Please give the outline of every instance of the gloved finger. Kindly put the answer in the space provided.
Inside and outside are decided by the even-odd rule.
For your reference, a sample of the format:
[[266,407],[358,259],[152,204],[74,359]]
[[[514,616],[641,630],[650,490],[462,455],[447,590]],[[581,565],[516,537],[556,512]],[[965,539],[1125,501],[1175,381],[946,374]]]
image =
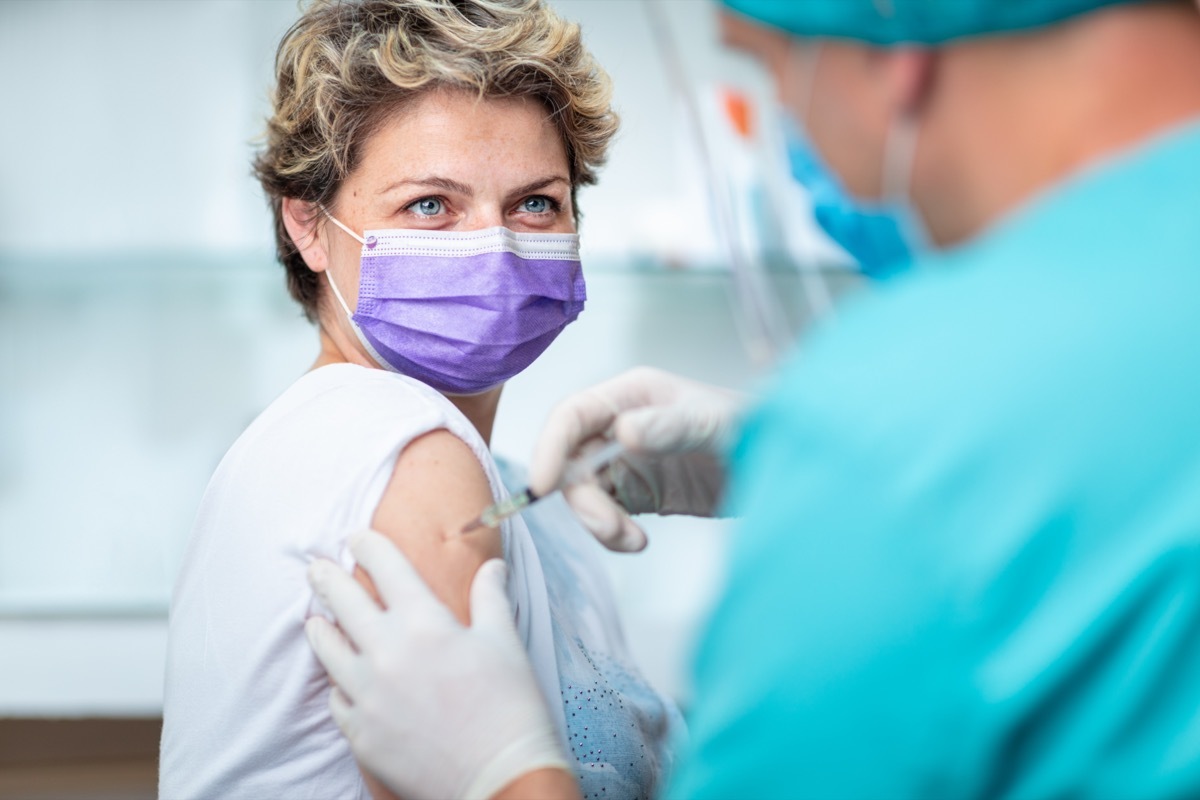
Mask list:
[[333,614],[348,637],[358,645],[369,640],[376,629],[383,612],[363,587],[352,576],[330,561],[316,558],[308,567],[308,580],[321,601]]
[[716,446],[725,426],[716,414],[674,405],[661,407],[650,407],[632,410],[620,416],[614,426],[614,436],[622,445],[634,452],[666,454],[687,452]]
[[311,647],[333,682],[343,687],[353,696],[359,689],[359,672],[354,668],[357,657],[349,642],[333,624],[321,617],[312,617],[305,622],[305,632]]
[[568,460],[577,454],[581,445],[588,440],[604,433],[610,426],[619,410],[593,389],[574,396],[555,407],[548,417],[535,445],[530,465],[530,488],[540,496],[553,491],[563,476]]
[[680,452],[689,442],[689,428],[681,410],[675,406],[633,409],[614,422],[613,437],[631,452],[659,454]]
[[556,487],[563,474],[567,461],[575,455],[583,441],[606,434],[618,415],[632,408],[665,403],[665,395],[678,378],[662,371],[647,367],[637,367],[561,401],[551,412],[536,443],[530,465],[531,488],[538,494],[548,493]]
[[564,489],[564,497],[574,510],[586,528],[608,549],[620,552],[636,552],[645,548],[648,541],[644,531],[634,522],[617,502],[595,484],[585,483]]
[[450,612],[434,594],[402,552],[384,535],[369,529],[352,535],[348,541],[349,547],[359,566],[368,573],[381,597],[388,608],[402,608],[406,615],[420,615],[426,617],[451,616]]
[[473,580],[470,591],[470,605],[471,627],[502,631],[515,630],[514,614],[508,600],[507,589],[507,566],[502,559],[491,559],[483,564],[478,570]]
[[329,706],[331,714],[335,722],[347,740],[353,742],[357,731],[354,707],[348,696],[339,687],[334,686],[330,692]]

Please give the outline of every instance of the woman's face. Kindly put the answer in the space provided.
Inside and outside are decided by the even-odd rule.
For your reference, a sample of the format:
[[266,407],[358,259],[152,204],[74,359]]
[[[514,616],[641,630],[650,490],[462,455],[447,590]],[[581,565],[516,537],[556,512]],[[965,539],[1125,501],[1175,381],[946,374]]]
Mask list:
[[[426,94],[385,121],[364,144],[357,167],[340,188],[329,211],[340,221],[360,235],[367,229],[406,229],[466,231],[503,226],[518,232],[571,233],[575,231],[567,156],[559,134],[540,103],[529,99],[480,99],[466,92],[443,90]],[[305,254],[309,267],[319,272],[328,268],[352,311],[358,296],[361,244],[328,221],[318,221],[316,258]],[[355,348],[361,347],[342,311],[327,291],[318,316],[326,331],[335,327],[345,335],[337,338]],[[371,363],[364,352],[359,363]]]

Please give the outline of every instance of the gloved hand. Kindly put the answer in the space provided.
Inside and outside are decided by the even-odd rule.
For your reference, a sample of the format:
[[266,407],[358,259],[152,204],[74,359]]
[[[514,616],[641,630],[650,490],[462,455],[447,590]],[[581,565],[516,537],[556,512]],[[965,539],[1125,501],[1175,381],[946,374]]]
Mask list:
[[380,533],[367,531],[352,537],[350,547],[359,564],[371,577],[388,610],[381,609],[358,582],[331,561],[314,560],[308,578],[318,596],[335,615],[345,635],[323,617],[311,617],[305,625],[309,641],[336,686],[329,697],[332,714],[359,761],[396,793],[410,800],[491,797],[519,776],[548,767],[567,769],[556,732],[515,629],[505,590],[507,571],[503,562],[495,559],[481,566],[472,585],[470,597],[471,626],[463,627],[431,591],[396,547]]
[[593,534],[611,550],[636,551],[646,546],[646,534],[628,515],[634,513],[684,514],[713,517],[719,505],[725,485],[724,453],[730,445],[744,398],[736,393],[647,367],[639,367],[566,399],[553,410],[536,445],[530,468],[531,487],[539,496],[556,488],[569,462],[597,448],[604,438],[614,438],[628,450],[608,471],[609,492],[593,481],[564,489],[565,498]]

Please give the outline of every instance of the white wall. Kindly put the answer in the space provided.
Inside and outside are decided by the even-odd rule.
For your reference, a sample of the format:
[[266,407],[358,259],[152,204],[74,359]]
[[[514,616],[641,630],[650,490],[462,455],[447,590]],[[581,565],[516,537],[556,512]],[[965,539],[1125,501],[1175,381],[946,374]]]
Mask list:
[[8,0],[0,5],[0,63],[6,77],[0,88],[0,103],[8,120],[0,128],[0,248],[7,250],[41,249],[51,244],[60,252],[87,253],[166,248],[188,251],[262,248],[269,242],[261,193],[247,177],[250,140],[260,132],[275,43],[295,14],[295,3],[248,0],[155,1],[135,0]]
[[[272,263],[269,215],[248,166],[264,116],[275,43],[297,14],[292,0],[6,0],[0,3],[0,366],[0,673],[0,713],[143,713],[155,707],[161,672],[163,613],[191,520],[209,474],[238,431],[312,361],[315,336],[286,296],[281,269]],[[540,420],[557,398],[637,363],[654,363],[726,385],[749,386],[754,375],[738,342],[722,275],[664,271],[654,265],[707,238],[696,165],[687,161],[680,118],[638,2],[560,0],[563,13],[582,22],[588,42],[614,78],[624,127],[600,186],[583,192],[584,238],[591,296],[587,311],[542,360],[510,385],[498,423],[494,446],[500,453],[524,459]],[[720,568],[721,526],[659,522],[652,550],[642,557],[606,557],[628,613],[631,640],[655,681],[684,696],[683,653]],[[716,50],[712,6],[693,0],[661,0],[696,81],[731,74],[762,92],[762,77]],[[102,647],[97,624],[125,642],[88,670],[61,669]]]
[[[247,176],[254,140],[262,129],[276,43],[298,13],[292,0],[7,0],[0,4],[0,67],[7,76],[0,89],[6,123],[0,126],[0,251],[38,250],[51,242],[58,253],[166,249],[189,251],[261,250],[270,246],[268,217],[258,186]],[[633,0],[558,0],[561,13],[582,23],[588,44],[613,77],[624,124],[600,187],[584,192],[585,237],[594,254],[621,257],[644,250],[656,223],[679,227],[684,206],[692,232],[703,201],[692,195],[695,167],[680,161],[682,123],[640,2]],[[696,83],[733,79],[762,93],[763,78],[745,62],[717,50],[713,6],[701,0],[656,0],[666,13]]]

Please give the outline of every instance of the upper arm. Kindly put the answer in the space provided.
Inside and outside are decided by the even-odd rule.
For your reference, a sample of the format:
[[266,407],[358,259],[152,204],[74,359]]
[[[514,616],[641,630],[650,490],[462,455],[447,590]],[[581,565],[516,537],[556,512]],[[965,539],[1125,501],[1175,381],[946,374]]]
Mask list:
[[[447,430],[439,429],[417,438],[401,451],[386,489],[372,519],[372,527],[392,540],[410,561],[438,598],[444,602],[462,623],[469,622],[469,589],[478,567],[488,559],[502,556],[499,531],[487,530],[459,538],[458,531],[494,501],[489,483],[481,465],[467,444]],[[364,769],[363,773],[372,794],[377,800],[390,800],[396,796]],[[374,593],[372,582],[361,568],[355,568],[355,577]]]
[[[469,589],[476,571],[481,564],[502,554],[499,532],[491,529],[459,538],[458,532],[494,500],[482,466],[467,444],[447,430],[439,429],[417,438],[404,448],[397,459],[393,473],[372,519],[372,527],[389,537],[412,563],[431,589],[453,612],[461,622],[468,622]],[[361,570],[356,570],[356,577],[370,588],[370,581]]]

